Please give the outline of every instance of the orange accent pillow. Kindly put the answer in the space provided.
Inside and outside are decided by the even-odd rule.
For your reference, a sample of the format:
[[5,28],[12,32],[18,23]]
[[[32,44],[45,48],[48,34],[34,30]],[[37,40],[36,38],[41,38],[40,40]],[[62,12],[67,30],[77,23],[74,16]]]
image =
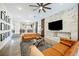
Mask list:
[[71,47],[73,44],[73,42],[72,41],[64,40],[59,42],[67,46]]

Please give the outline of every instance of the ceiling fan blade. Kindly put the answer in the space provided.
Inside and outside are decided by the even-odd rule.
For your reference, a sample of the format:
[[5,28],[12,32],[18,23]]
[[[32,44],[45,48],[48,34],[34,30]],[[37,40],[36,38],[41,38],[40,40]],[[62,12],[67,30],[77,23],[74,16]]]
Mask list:
[[33,11],[35,11],[40,7],[35,8],[37,9],[33,9]]
[[42,7],[43,5],[43,3],[39,3],[41,4]]
[[43,8],[42,10],[45,12],[46,12]]
[[41,6],[39,5],[41,4],[37,3],[38,6]]
[[46,6],[52,3],[47,3],[42,6]]
[[28,6],[35,7],[40,7],[35,5],[30,5]]
[[41,10],[42,9],[39,9],[39,14]]
[[44,7],[42,8],[49,9],[53,9],[49,7]]

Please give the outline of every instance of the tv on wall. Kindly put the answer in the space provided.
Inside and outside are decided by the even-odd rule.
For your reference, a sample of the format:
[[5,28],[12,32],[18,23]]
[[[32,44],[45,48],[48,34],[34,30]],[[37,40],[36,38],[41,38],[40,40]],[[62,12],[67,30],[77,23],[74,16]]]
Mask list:
[[63,28],[62,29],[63,24],[62,20],[57,20],[59,21],[55,21],[48,23],[48,29],[51,30],[62,30]]

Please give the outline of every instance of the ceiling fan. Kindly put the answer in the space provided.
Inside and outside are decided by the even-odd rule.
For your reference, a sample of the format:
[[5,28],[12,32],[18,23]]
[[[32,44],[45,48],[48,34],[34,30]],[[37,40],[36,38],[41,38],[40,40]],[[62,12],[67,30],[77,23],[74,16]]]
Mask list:
[[40,11],[46,12],[45,8],[46,9],[47,9],[51,10],[52,8],[46,6],[52,3],[44,3],[46,4],[42,3],[37,3],[37,5],[28,5],[31,7],[36,7],[38,8],[32,10],[34,11],[38,9],[40,14]]

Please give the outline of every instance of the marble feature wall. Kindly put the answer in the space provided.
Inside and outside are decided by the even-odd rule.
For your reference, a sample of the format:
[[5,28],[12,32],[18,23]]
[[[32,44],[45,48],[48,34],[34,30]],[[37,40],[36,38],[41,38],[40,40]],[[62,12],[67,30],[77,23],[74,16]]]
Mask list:
[[[58,34],[60,37],[59,33],[64,33],[62,32],[66,33],[65,32],[70,33],[71,33],[71,39],[79,40],[78,39],[78,6],[77,5],[73,7],[72,7],[67,10],[65,10],[50,16],[51,17],[44,18],[46,19],[45,22],[45,38],[49,38],[52,39],[52,37],[56,36],[57,32],[58,32]],[[48,23],[50,22],[57,21],[58,20],[63,20],[63,29],[59,31],[57,31],[49,30],[48,27]],[[63,34],[64,36],[65,38],[65,34]],[[56,32],[56,34],[54,33]],[[66,34],[66,35],[67,35],[68,34]],[[70,35],[69,34],[69,36],[70,36]]]

